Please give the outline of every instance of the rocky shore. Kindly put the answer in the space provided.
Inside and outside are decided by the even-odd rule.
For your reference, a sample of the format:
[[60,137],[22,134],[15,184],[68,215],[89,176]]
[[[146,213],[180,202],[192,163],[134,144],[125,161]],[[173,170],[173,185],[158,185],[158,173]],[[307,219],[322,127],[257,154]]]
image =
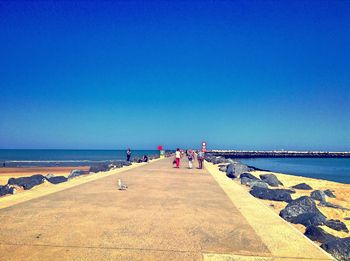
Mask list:
[[350,222],[350,185],[323,180],[295,176],[261,170],[221,156],[207,155],[206,160],[217,166],[229,179],[240,184],[254,197],[260,200],[267,205],[282,218],[293,225],[306,236],[338,260],[350,260],[350,236],[349,232]]
[[[65,175],[59,171],[60,175],[56,175],[51,173],[45,174],[37,174],[25,176],[17,176],[8,178],[7,182],[0,185],[0,197],[12,195],[26,190],[30,190],[34,187],[38,186],[44,183],[47,183],[55,185],[66,182],[69,182],[69,180],[82,176],[92,175],[97,174],[100,172],[106,172],[115,169],[121,168],[125,166],[129,166],[135,163],[141,163],[143,162],[142,158],[134,157],[131,162],[126,161],[122,160],[111,161],[108,163],[97,164],[87,168],[78,169],[74,169]],[[159,156],[151,155],[148,156],[148,160],[152,160],[160,157]],[[3,176],[7,176],[6,173],[2,173]],[[0,180],[3,181],[3,179]]]

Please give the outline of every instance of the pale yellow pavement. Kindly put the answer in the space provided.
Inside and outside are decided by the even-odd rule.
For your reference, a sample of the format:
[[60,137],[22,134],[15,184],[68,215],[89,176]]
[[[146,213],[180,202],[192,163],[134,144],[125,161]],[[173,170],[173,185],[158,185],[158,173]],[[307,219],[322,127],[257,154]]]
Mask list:
[[[245,196],[250,196],[242,189],[242,195],[232,195],[229,185],[211,170],[211,174],[206,170],[190,170],[183,166],[179,169],[172,168],[171,159],[165,159],[135,168],[109,175],[37,198],[4,208],[0,210],[1,227],[0,232],[0,260],[204,260],[293,260],[297,257],[307,259],[328,260],[328,256],[294,229],[287,233],[295,241],[301,240],[302,244],[291,244],[291,249],[278,252],[273,245],[273,240],[266,240],[265,236],[276,238],[277,229],[271,229],[270,235],[256,228],[257,217],[252,219],[251,207],[245,212],[241,203],[237,204],[243,196],[243,203],[252,204],[259,201],[248,202]],[[273,223],[278,217],[264,214],[263,218],[272,218],[271,225],[277,224],[279,229],[289,226],[285,223]],[[117,190],[117,181],[120,177],[129,187],[127,191]],[[304,244],[305,248],[292,248]],[[280,245],[285,248],[288,242],[284,242]],[[267,208],[263,211],[272,211]]]

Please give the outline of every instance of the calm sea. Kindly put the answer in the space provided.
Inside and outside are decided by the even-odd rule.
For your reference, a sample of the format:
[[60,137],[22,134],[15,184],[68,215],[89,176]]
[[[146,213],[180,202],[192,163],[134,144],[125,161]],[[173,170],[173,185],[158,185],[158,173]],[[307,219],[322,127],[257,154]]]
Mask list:
[[350,184],[350,158],[253,158],[249,159],[237,159],[240,161],[248,165],[267,170],[293,175],[309,177],[313,178],[329,180],[344,183]]
[[[7,167],[17,167],[40,166],[88,166],[93,164],[107,162],[113,160],[126,160],[126,150],[46,150],[12,150],[2,149],[0,152],[0,167],[3,166],[3,162],[5,162]],[[156,155],[160,153],[156,150],[134,150],[132,153],[132,157],[141,157],[144,155]]]

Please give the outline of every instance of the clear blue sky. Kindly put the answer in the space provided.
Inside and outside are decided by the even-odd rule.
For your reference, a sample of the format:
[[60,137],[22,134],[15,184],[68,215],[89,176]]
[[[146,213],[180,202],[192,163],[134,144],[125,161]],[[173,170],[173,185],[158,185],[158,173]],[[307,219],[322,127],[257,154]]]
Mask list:
[[126,148],[151,149],[162,143],[166,148],[183,147],[199,147],[201,140],[207,140],[209,148],[255,149],[305,149],[350,150],[350,1],[168,1],[132,2],[97,1],[67,2],[55,1],[0,1],[0,112],[0,148]]

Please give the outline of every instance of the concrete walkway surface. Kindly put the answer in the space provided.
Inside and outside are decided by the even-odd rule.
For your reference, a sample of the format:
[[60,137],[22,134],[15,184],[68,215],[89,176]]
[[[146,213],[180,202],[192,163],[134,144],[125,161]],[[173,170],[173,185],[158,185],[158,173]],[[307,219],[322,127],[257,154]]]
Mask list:
[[[243,190],[235,195],[240,190],[231,191],[229,185],[216,174],[214,169],[187,169],[187,161],[178,169],[172,168],[171,159],[164,159],[97,179],[47,195],[4,208],[0,210],[1,227],[0,232],[0,260],[212,260],[291,260],[295,258],[329,260],[328,255],[295,230],[291,230],[286,234],[295,240],[306,246],[301,250],[299,244],[290,244],[299,248],[278,252],[264,236],[272,236],[256,228],[256,222],[249,211],[241,211],[245,204],[237,203],[243,198],[244,203],[253,204],[258,200],[246,201],[248,194]],[[279,229],[290,228],[284,221],[274,222],[280,217],[256,212],[255,214],[272,220],[270,224],[277,224]],[[130,187],[125,191],[119,191],[116,186],[119,178]],[[271,229],[271,233],[279,233],[275,229]],[[280,246],[285,247],[287,242],[282,242]],[[272,211],[266,208],[262,211]]]

